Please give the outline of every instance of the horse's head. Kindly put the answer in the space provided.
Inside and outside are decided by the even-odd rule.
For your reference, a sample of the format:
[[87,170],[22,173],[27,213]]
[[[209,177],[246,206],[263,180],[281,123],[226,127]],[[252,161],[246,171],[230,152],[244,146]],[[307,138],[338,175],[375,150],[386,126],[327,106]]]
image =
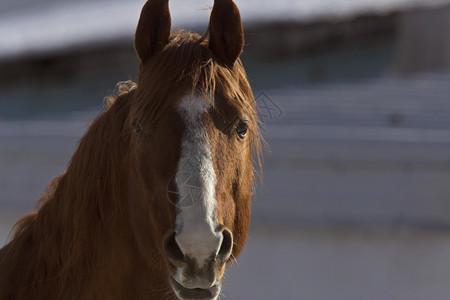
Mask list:
[[216,299],[220,291],[225,265],[239,254],[245,241],[250,219],[250,200],[253,183],[252,153],[259,155],[259,135],[255,101],[239,58],[243,47],[243,32],[239,12],[232,0],[216,0],[211,16],[208,39],[187,32],[171,33],[168,0],[149,0],[143,9],[136,33],[135,47],[141,61],[137,87],[130,105],[129,127],[133,134],[131,145],[130,165],[131,179],[129,191],[130,207],[133,228],[140,251],[149,264],[167,273],[168,282],[179,299]]

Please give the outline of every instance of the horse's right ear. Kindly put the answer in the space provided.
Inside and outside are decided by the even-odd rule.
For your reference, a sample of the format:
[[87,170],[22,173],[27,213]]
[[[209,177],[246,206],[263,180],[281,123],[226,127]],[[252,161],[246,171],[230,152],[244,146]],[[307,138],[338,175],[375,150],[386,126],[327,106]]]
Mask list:
[[215,0],[210,19],[209,32],[209,47],[219,60],[231,69],[242,52],[244,44],[244,34],[240,14],[238,8],[232,0]]
[[171,21],[169,9],[168,0],[148,0],[142,10],[135,36],[135,48],[138,55],[142,62],[145,63],[149,58],[158,53],[166,46],[169,41],[171,28]]

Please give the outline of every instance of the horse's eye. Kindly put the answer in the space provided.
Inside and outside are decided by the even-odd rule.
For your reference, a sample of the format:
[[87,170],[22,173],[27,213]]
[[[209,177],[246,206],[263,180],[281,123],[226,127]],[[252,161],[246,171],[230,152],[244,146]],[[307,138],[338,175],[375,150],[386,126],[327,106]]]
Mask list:
[[144,127],[142,125],[139,121],[134,121],[132,125],[134,134],[138,137],[140,137],[144,135],[145,131]]
[[236,131],[239,137],[242,139],[246,137],[248,130],[248,122],[246,121],[244,121],[240,120],[236,128]]

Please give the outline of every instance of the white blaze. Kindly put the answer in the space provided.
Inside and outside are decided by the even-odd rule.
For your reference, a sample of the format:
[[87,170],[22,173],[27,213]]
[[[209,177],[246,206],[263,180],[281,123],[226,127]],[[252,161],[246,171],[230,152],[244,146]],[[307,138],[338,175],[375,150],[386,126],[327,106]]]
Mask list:
[[183,253],[196,259],[200,266],[213,254],[217,254],[223,239],[222,234],[218,233],[217,204],[215,196],[216,178],[211,155],[211,147],[204,121],[204,117],[211,105],[208,101],[200,97],[184,97],[178,108],[179,113],[184,121],[185,129],[181,146],[181,155],[175,180],[178,190],[177,215],[176,219],[177,233],[175,238]]

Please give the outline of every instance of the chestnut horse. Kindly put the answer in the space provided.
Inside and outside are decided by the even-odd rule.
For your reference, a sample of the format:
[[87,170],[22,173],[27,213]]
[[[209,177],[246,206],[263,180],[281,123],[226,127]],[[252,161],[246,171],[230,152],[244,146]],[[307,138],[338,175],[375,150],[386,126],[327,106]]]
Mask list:
[[0,252],[0,300],[99,299],[218,299],[226,265],[238,256],[245,242],[250,220],[250,202],[255,171],[253,165],[260,166],[260,139],[255,101],[239,57],[243,47],[243,32],[239,12],[232,0],[215,0],[207,33],[203,36],[186,32],[171,33],[168,0],[149,0],[143,8],[135,36],[135,47],[141,62],[137,82],[122,83],[118,96],[108,99],[108,109],[95,119],[82,139],[65,172],[50,183],[39,202],[40,209],[19,221],[11,241]]

